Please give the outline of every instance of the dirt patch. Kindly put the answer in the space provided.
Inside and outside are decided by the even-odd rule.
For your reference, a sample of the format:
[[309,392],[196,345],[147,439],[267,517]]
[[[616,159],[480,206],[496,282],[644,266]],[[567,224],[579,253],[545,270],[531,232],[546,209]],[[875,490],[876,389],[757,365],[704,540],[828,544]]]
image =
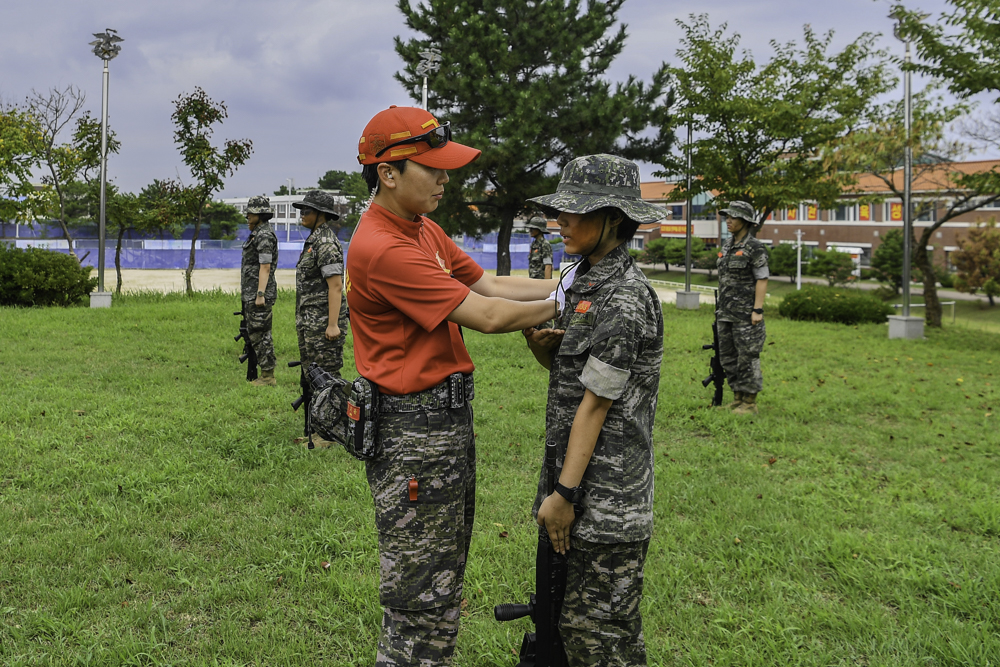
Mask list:
[[[164,292],[181,292],[185,290],[184,271],[176,269],[144,270],[137,269],[122,269],[122,290],[128,292],[149,290]],[[192,286],[197,291],[206,291],[218,289],[227,292],[235,293],[239,291],[241,274],[238,269],[196,269],[192,276]],[[295,289],[295,269],[279,269],[274,273],[278,288]],[[113,269],[105,272],[105,288],[112,292],[116,284],[116,276]],[[95,269],[91,274],[95,278],[97,274]]]

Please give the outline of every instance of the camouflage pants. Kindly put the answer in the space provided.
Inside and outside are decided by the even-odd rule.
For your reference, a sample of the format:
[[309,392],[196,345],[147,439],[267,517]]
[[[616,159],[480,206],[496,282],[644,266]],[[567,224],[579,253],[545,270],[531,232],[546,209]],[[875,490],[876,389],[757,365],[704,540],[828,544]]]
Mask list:
[[338,322],[341,335],[335,340],[327,340],[325,335],[328,318],[324,317],[316,322],[307,319],[297,327],[298,345],[303,368],[307,368],[310,363],[314,362],[331,374],[340,376],[340,371],[344,364],[343,359],[344,344],[349,330],[349,321],[346,308],[342,308]]
[[244,306],[250,342],[257,357],[258,364],[262,370],[274,370],[276,363],[272,335],[272,305],[257,306],[252,302],[245,302]]
[[612,544],[599,544],[572,538],[568,559],[567,585],[560,621],[560,629],[569,665],[573,667],[643,667],[647,664],[640,608],[643,586],[644,567],[649,541]]
[[766,330],[764,321],[755,326],[747,322],[728,322],[718,321],[718,327],[720,350],[720,360],[725,372],[730,388],[735,392],[757,394],[762,390],[763,382],[759,356],[763,348],[766,337]]
[[[376,665],[381,666],[413,666],[449,665],[455,648],[466,565],[474,522],[476,470],[472,409],[470,404],[458,409],[428,409],[411,412],[379,415],[378,434],[384,453],[366,464],[367,477],[374,502],[379,543],[380,573],[380,601],[385,609]],[[416,480],[416,501],[411,501],[410,480]]]

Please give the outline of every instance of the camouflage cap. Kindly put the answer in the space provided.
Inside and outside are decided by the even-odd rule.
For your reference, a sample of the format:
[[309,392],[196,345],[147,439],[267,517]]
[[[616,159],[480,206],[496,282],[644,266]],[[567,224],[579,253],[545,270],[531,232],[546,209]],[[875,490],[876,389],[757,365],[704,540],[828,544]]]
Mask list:
[[739,218],[753,225],[759,225],[756,214],[752,205],[743,201],[733,201],[729,203],[729,207],[720,211],[720,213],[728,217]]
[[247,205],[246,213],[251,214],[273,214],[273,210],[269,204],[269,200],[266,196],[260,195],[262,196],[254,196],[249,198]]
[[327,214],[329,220],[338,220],[340,216],[336,213],[335,208],[338,204],[335,196],[329,193],[319,190],[311,190],[304,195],[303,201],[291,203],[293,207],[298,209],[307,208],[311,208]]
[[530,229],[536,229],[544,233],[548,232],[547,231],[548,224],[545,218],[536,215],[531,217],[525,225],[525,228]]
[[639,170],[636,164],[623,158],[607,154],[598,154],[573,159],[564,169],[556,193],[527,200],[540,206],[576,214],[585,214],[604,207],[616,207],[630,219],[639,223],[651,223],[666,217],[665,211],[642,200],[639,177]]

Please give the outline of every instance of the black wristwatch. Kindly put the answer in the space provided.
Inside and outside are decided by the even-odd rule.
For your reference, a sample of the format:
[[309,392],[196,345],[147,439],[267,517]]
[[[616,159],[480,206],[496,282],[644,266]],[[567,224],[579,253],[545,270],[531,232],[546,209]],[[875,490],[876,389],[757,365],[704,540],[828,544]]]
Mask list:
[[763,315],[763,308],[756,308],[752,309],[752,312],[758,314]]
[[265,292],[261,291],[258,291],[256,294],[257,297],[261,297],[265,296]]
[[572,504],[577,505],[582,500],[583,492],[583,488],[579,486],[572,488],[567,487],[557,482],[554,491],[560,495]]

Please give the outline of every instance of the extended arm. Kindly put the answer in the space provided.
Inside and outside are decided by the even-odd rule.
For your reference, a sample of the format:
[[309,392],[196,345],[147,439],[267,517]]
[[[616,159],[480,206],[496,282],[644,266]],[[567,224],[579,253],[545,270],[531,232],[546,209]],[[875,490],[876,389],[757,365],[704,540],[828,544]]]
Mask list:
[[[763,307],[766,296],[768,281],[767,279],[756,280],[754,305],[754,309],[762,309]],[[751,325],[758,325],[763,319],[763,315],[756,313],[752,313],[751,318]]]
[[339,337],[342,333],[339,328],[338,322],[339,312],[341,306],[343,283],[343,276],[339,275],[334,275],[325,279],[328,285],[328,307],[329,311],[328,322],[328,326],[325,333],[325,337],[329,340],[333,340]]
[[[612,399],[599,397],[587,388],[576,413],[571,430],[564,462],[559,481],[564,486],[571,488],[579,485],[588,466],[608,412],[613,402]],[[545,527],[555,551],[564,555],[569,549],[571,526],[575,519],[573,505],[557,493],[553,493],[543,501],[537,515],[538,524]]]
[[558,280],[540,280],[523,277],[505,276],[497,276],[487,273],[469,288],[474,292],[485,297],[497,297],[517,301],[529,301],[546,299],[558,285]]
[[[555,316],[556,302],[536,300],[523,303],[500,298],[483,296],[471,290],[465,300],[449,314],[446,319],[459,325],[484,333],[503,333],[520,330],[534,326]],[[546,282],[534,280],[530,282],[541,283]],[[549,296],[547,291],[541,298]]]

